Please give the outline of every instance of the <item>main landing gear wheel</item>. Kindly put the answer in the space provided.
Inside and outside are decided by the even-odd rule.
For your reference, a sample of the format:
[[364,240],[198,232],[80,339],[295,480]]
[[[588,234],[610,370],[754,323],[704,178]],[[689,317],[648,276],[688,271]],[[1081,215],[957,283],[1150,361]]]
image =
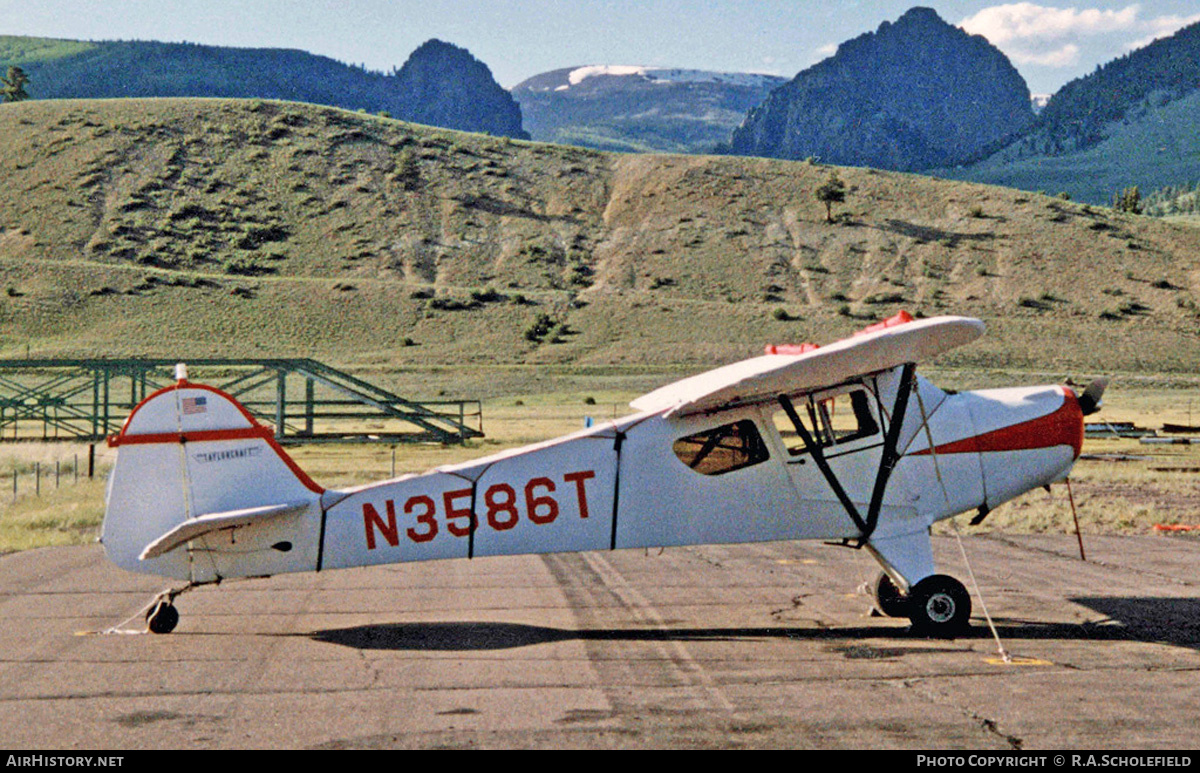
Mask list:
[[966,589],[958,580],[946,575],[931,575],[916,583],[910,590],[908,615],[916,632],[932,637],[951,637],[968,631],[971,608],[971,599]]
[[909,617],[909,597],[898,588],[886,572],[881,572],[876,582],[874,592],[876,605],[880,612],[889,617]]
[[176,608],[166,599],[158,599],[146,613],[146,621],[148,629],[155,634],[167,634],[174,630],[179,620],[179,614]]

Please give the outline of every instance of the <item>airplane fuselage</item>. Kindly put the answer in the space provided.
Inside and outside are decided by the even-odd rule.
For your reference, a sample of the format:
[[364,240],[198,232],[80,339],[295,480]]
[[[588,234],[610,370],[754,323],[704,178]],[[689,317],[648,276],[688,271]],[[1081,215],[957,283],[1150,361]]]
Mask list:
[[[1064,478],[1081,452],[1084,408],[1095,410],[1104,384],[1094,385],[1082,396],[1058,386],[948,393],[915,374],[915,362],[980,336],[983,323],[958,316],[918,320],[900,314],[849,339],[791,354],[768,354],[677,382],[633,401],[637,413],[562,438],[416,474],[349,489],[325,489],[309,478],[274,441],[272,432],[227,394],[183,378],[140,403],[111,442],[121,450],[109,483],[103,539],[109,558],[124,568],[188,580],[189,586],[231,578],[401,562],[508,555],[807,539],[835,540],[866,549],[881,563],[887,580],[876,590],[881,604],[943,631],[965,625],[971,602],[961,582],[935,573],[929,530],[935,521],[968,511],[985,513],[1023,492]],[[890,603],[893,596],[911,600],[911,606]]]
[[[552,441],[469,462],[350,489],[310,491],[311,505],[296,517],[203,536],[190,549],[146,563],[125,552],[126,567],[201,582],[223,578],[398,562],[504,555],[803,539],[852,540],[864,536],[807,448],[798,441],[779,402],[754,404],[715,413],[666,418],[661,412],[637,414]],[[1083,427],[1072,394],[1058,387],[947,394],[918,376],[897,442],[899,458],[885,487],[874,539],[925,532],[934,521],[981,507],[992,508],[1025,491],[1061,478],[1076,458]],[[873,493],[899,374],[897,369],[801,399],[820,407],[859,392],[862,425],[825,438],[824,457],[829,472],[860,511],[865,511]],[[232,469],[241,460],[257,458],[250,445],[214,453],[209,446],[228,440],[187,442],[183,452],[194,474]],[[289,542],[286,552],[271,546]],[[133,541],[140,550],[145,535]]]

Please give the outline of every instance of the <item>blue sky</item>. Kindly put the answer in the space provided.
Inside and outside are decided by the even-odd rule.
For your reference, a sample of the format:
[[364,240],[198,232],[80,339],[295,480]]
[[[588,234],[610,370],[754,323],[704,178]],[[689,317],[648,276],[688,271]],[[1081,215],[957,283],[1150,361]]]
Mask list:
[[499,82],[507,88],[539,72],[585,64],[626,64],[769,73],[790,77],[832,53],[838,43],[892,21],[913,5],[933,7],[944,20],[988,38],[1009,56],[1034,93],[1046,93],[1149,40],[1200,19],[1200,4],[1196,0],[985,2],[977,0],[902,2],[887,0],[531,0],[32,0],[0,0],[0,33],[90,40],[128,39],[178,41],[232,46],[297,48],[384,72],[400,65],[419,44],[434,37],[462,46],[488,65]]

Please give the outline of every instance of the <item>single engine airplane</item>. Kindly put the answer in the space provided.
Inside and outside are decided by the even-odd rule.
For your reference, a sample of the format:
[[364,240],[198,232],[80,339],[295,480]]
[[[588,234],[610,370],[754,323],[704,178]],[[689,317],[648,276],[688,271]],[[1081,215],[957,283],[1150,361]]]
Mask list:
[[904,313],[827,346],[767,347],[768,353],[664,386],[631,402],[634,414],[551,441],[356,488],[324,489],[302,471],[249,412],[221,390],[187,381],[185,366],[177,368],[177,383],[153,393],[132,411],[119,433],[108,439],[119,455],[109,480],[102,540],[109,558],[122,568],[184,580],[185,586],[160,593],[145,613],[149,630],[166,634],[178,624],[175,596],[193,587],[232,578],[425,560],[721,543],[819,539],[866,549],[883,568],[875,590],[877,604],[885,614],[910,618],[915,630],[934,636],[954,635],[968,627],[972,601],[962,582],[935,572],[930,535],[932,523],[974,509],[979,517],[1027,490],[1064,479],[1081,451],[1084,415],[1097,410],[1106,382],[1098,379],[1080,395],[1063,385],[947,393],[914,372],[917,363],[974,340],[985,331],[981,320],[951,316],[917,319]]

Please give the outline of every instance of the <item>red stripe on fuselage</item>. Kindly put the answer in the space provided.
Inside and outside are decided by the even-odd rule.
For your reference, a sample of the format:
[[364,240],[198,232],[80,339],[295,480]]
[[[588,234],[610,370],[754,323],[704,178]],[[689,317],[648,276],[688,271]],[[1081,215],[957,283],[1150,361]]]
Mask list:
[[[1063,388],[1064,400],[1062,405],[1052,413],[977,436],[963,439],[935,447],[931,452],[938,454],[973,453],[1031,450],[1066,445],[1073,449],[1074,457],[1078,458],[1081,452],[1084,432],[1082,412],[1077,399],[1071,390]],[[927,455],[931,453],[930,448],[916,452],[912,455]]]

